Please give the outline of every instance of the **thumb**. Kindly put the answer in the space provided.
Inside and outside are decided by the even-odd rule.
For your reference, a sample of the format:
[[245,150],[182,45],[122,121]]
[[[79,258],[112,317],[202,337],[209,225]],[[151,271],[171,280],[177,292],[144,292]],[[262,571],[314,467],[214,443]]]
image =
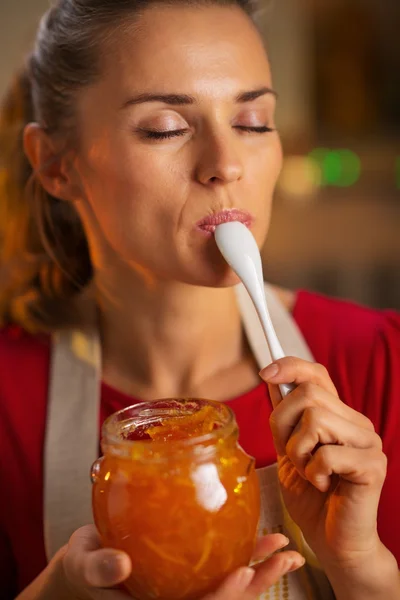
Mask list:
[[95,588],[97,587],[102,588],[112,587],[124,581],[130,575],[131,569],[131,562],[129,557],[126,553],[110,548],[101,548],[99,536],[96,529],[92,524],[79,529],[71,536],[63,561],[65,574],[68,580],[76,589]]

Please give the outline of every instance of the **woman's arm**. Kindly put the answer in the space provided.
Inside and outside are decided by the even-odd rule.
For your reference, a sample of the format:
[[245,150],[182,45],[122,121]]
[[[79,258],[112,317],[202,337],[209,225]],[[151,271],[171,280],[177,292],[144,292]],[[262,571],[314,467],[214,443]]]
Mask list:
[[397,562],[393,555],[381,542],[377,548],[363,556],[359,556],[359,561],[355,561],[351,564],[335,564],[329,561],[324,565],[320,558],[321,565],[324,569],[329,579],[336,596],[336,600],[400,600],[400,575]]
[[[393,555],[380,541],[377,529],[377,510],[386,472],[387,461],[382,449],[382,442],[369,419],[343,403],[325,368],[317,364],[291,357],[287,357],[274,363],[262,371],[261,376],[269,383],[274,409],[271,416],[271,427],[278,456],[278,469],[283,498],[288,510],[317,556],[330,581],[338,600],[400,600],[400,583],[397,564]],[[282,399],[278,387],[278,383],[295,383],[295,390]]]

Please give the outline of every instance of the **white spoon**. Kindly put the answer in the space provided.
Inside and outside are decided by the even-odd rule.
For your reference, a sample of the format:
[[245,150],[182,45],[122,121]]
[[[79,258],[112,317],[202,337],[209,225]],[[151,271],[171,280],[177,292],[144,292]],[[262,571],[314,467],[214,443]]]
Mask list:
[[[266,301],[262,265],[259,249],[253,236],[248,228],[242,222],[235,221],[217,225],[215,232],[215,238],[218,248],[227,262],[243,283],[252,300],[260,320],[268,345],[272,359],[275,361],[285,356],[284,352],[278,339],[271,320]],[[292,384],[278,384],[283,398],[296,387]]]

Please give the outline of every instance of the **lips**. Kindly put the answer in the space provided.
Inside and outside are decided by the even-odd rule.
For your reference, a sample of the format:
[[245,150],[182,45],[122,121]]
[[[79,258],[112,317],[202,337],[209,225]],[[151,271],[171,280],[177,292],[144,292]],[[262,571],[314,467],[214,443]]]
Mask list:
[[206,233],[214,233],[217,226],[227,222],[238,221],[249,227],[251,226],[254,219],[250,213],[236,209],[232,209],[228,210],[224,210],[212,215],[207,216],[196,224],[196,228]]

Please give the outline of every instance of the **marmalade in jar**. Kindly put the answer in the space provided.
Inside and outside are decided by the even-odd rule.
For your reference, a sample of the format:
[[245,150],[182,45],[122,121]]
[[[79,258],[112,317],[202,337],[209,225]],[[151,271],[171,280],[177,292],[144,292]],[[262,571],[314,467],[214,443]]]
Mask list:
[[105,422],[102,433],[103,456],[92,468],[94,518],[104,546],[116,548],[128,553],[132,561],[132,574],[125,583],[126,588],[137,600],[196,600],[216,588],[235,569],[249,564],[255,543],[259,513],[259,488],[253,460],[237,445],[238,429],[232,410],[223,403],[196,399],[173,399],[142,403],[116,413]]

